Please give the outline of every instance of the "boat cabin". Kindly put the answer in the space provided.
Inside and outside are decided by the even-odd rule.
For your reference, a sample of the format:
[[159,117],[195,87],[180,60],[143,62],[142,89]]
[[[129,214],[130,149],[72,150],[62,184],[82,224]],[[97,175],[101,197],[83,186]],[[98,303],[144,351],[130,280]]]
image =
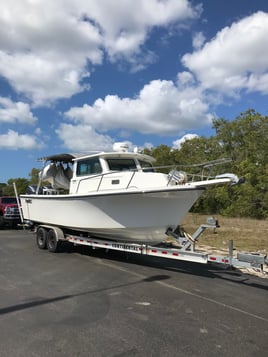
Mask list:
[[100,153],[84,157],[75,158],[73,161],[73,176],[70,182],[70,194],[82,194],[95,191],[128,189],[142,187],[146,184],[145,182],[149,180],[150,173],[155,175],[152,164],[155,160],[153,158],[143,154],[126,152],[111,152],[107,153]]
[[[155,159],[147,155],[136,152],[129,152],[125,151],[105,152],[100,152],[87,155],[81,155],[63,154],[50,156],[42,159],[45,163],[43,170],[39,173],[40,182],[39,187],[32,193],[53,194],[65,193],[72,194],[84,194],[102,191],[113,190],[127,190],[152,187],[161,187],[169,185],[173,181],[169,179],[167,174],[156,172],[152,165]],[[42,182],[48,182],[51,184],[40,189]]]

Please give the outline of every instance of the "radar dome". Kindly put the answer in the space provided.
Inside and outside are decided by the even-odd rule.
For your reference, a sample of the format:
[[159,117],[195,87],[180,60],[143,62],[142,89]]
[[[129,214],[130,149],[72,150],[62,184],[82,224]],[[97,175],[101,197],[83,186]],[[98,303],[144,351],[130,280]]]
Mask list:
[[128,152],[129,148],[129,144],[125,142],[117,142],[113,144],[113,150],[117,152]]

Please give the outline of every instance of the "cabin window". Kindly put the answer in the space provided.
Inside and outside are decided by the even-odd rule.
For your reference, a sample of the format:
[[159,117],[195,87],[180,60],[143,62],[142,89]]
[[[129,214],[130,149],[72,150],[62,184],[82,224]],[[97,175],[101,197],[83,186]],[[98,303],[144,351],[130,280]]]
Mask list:
[[112,171],[122,171],[135,170],[137,169],[135,160],[130,158],[130,159],[125,158],[123,159],[119,158],[113,159],[115,158],[108,158],[107,161],[109,168]]
[[98,174],[102,172],[101,165],[100,166],[99,158],[87,158],[89,159],[82,160],[77,162],[77,171],[76,175],[79,176],[90,175],[94,174]]
[[139,163],[141,167],[143,172],[154,172],[154,170],[151,164],[151,163],[145,161],[139,160]]

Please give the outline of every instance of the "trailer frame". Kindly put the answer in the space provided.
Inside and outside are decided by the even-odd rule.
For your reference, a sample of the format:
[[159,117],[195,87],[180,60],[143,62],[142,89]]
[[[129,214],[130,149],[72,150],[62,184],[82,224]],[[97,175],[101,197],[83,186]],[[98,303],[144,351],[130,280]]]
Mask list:
[[210,254],[206,252],[196,250],[196,243],[203,232],[207,229],[215,229],[219,227],[218,221],[209,217],[207,224],[201,224],[192,235],[184,231],[182,227],[178,226],[175,230],[168,228],[166,232],[167,238],[161,243],[157,245],[153,245],[141,243],[134,243],[124,242],[93,237],[81,232],[73,232],[53,225],[41,224],[35,227],[37,245],[41,249],[47,249],[51,252],[58,252],[61,242],[68,242],[77,245],[87,246],[96,249],[114,250],[133,254],[137,254],[189,262],[205,264],[219,264],[226,268],[251,268],[264,273],[263,267],[268,264],[268,260],[267,255],[255,253],[238,252],[235,258],[233,254],[234,249],[232,240],[229,241],[229,251],[227,255]]

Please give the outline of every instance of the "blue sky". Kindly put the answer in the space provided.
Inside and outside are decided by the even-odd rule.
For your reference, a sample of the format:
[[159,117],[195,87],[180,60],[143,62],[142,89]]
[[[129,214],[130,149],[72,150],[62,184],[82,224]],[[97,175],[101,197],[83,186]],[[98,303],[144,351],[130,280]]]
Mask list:
[[34,0],[0,0],[0,150],[2,161],[0,173],[0,182],[5,182],[10,178],[27,177],[33,167],[40,167],[36,160],[40,156],[65,152],[87,152],[93,150],[111,150],[113,142],[128,141],[131,145],[139,147],[165,145],[179,147],[181,142],[197,135],[214,136],[211,124],[212,118],[221,116],[231,121],[242,112],[252,108],[267,116],[268,72],[268,0],[208,0],[198,1],[176,0]]

